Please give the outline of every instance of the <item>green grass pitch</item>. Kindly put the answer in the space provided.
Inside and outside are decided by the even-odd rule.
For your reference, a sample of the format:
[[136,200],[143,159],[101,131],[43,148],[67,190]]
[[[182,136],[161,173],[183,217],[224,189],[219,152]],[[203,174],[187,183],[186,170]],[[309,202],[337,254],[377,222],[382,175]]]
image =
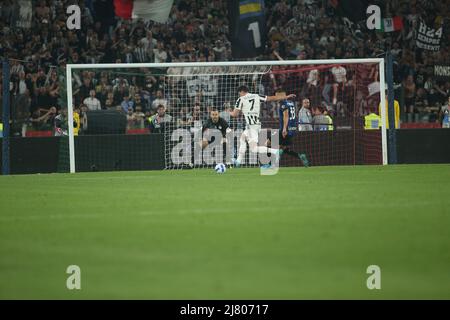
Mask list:
[[[259,176],[259,169],[230,169],[222,176],[210,170],[196,170],[4,176],[0,177],[0,298],[127,299],[450,299],[450,165],[411,165],[406,166],[379,166],[282,168],[276,176]],[[81,269],[81,290],[67,290],[66,284],[68,265],[78,265]],[[366,285],[368,265],[378,265],[381,270],[381,290],[369,290]]]

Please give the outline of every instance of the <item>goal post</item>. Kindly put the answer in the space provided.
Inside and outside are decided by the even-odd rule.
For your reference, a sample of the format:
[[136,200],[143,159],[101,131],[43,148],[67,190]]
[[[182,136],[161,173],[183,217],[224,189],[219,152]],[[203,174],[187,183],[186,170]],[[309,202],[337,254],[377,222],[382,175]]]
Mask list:
[[386,114],[386,98],[385,93],[386,89],[385,76],[385,69],[384,58],[379,62],[380,82],[380,100],[381,108],[380,112],[381,122],[382,147],[382,157],[383,165],[388,165],[387,137]]
[[75,173],[76,169],[75,164],[75,156],[74,133],[74,128],[73,124],[74,120],[73,109],[73,102],[72,79],[72,71],[73,65],[67,64],[66,67],[66,78],[67,84],[66,88],[67,96],[67,104],[68,122],[69,144],[69,151],[70,173]]
[[[214,83],[211,95],[211,101],[223,111],[224,105],[233,104],[238,97],[237,84],[245,84],[254,81],[255,85],[252,91],[260,89],[266,92],[252,92],[267,95],[274,94],[276,85],[287,91],[292,90],[301,90],[300,86],[306,86],[306,79],[312,70],[318,70],[327,81],[327,94],[331,101],[322,103],[325,90],[318,89],[312,98],[317,103],[322,105],[326,111],[335,112],[337,117],[346,113],[345,108],[350,108],[354,113],[357,108],[362,108],[369,103],[372,110],[378,110],[378,100],[381,106],[380,111],[381,128],[380,155],[380,164],[386,165],[388,160],[386,124],[385,67],[383,58],[363,59],[303,60],[265,61],[195,62],[112,64],[66,64],[68,120],[70,173],[76,172],[76,147],[73,123],[74,117],[73,110],[74,104],[73,79],[73,73],[86,71],[107,73],[111,70],[137,70],[138,77],[146,77],[146,72],[141,70],[164,70],[160,75],[168,98],[182,100],[178,104],[174,103],[171,107],[173,114],[182,117],[187,107],[191,107],[191,103],[197,98],[186,86],[187,82],[203,77],[203,83]],[[345,88],[340,88],[338,83],[333,83],[333,77],[332,68],[341,66],[350,70],[352,84]],[[360,73],[358,66],[375,66],[378,80],[374,79],[372,74],[362,81],[358,79]],[[331,135],[330,148],[335,152],[337,148],[347,149],[344,141],[335,136],[339,134],[340,127],[336,127],[335,132]],[[336,92],[341,92],[344,97],[347,91],[352,97],[351,102],[343,102],[340,107],[331,97],[336,96]],[[164,140],[165,147],[166,168],[171,167],[168,158],[173,147],[170,136],[166,136]],[[281,77],[285,83],[279,85],[271,84],[269,74],[273,79],[273,75]],[[330,159],[331,155],[321,155],[316,156],[328,157],[323,164],[341,164],[339,159]],[[274,129],[278,128],[277,120],[272,120],[266,127]],[[302,133],[312,143],[318,144],[311,139],[316,132]],[[353,136],[357,136],[356,127],[354,122],[348,126],[353,130]],[[367,92],[371,81],[376,87],[374,92]],[[178,69],[179,73],[171,74],[166,73],[167,69]],[[297,113],[301,106],[301,101],[296,101]],[[316,153],[325,152],[316,150],[320,145],[312,147]],[[171,130],[178,128],[176,124],[171,124]],[[209,97],[202,91],[202,99]],[[183,111],[174,109],[174,106],[180,107]],[[234,136],[235,142],[240,137]],[[354,141],[353,149],[358,143]],[[353,121],[357,121],[354,114]],[[309,91],[304,97],[308,97]]]

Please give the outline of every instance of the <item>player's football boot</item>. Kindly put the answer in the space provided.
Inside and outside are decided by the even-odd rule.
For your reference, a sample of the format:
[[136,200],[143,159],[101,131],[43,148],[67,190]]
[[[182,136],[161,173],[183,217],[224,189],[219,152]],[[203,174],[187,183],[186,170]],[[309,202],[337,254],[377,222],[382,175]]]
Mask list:
[[304,167],[309,167],[309,162],[306,156],[306,154],[300,153],[298,155],[299,158],[302,162]]
[[278,150],[275,154],[274,152],[275,158],[274,163],[265,164],[260,167],[262,169],[277,168],[279,167],[280,157],[283,154],[284,150],[282,149],[278,149]]
[[280,162],[280,158],[284,151],[283,149],[278,149],[278,150],[275,154],[275,162],[278,166]]

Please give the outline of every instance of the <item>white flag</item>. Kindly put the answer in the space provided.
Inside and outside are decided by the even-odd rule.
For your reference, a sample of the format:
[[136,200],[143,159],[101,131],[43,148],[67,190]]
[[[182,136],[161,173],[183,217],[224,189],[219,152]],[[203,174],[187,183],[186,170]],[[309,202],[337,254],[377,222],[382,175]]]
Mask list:
[[380,92],[380,84],[377,80],[376,82],[373,82],[368,85],[369,96],[370,96],[376,93]]
[[132,18],[135,19],[152,20],[156,22],[162,23],[166,22],[168,18],[173,4],[173,0],[134,0],[133,7]]
[[16,27],[21,28],[31,28],[32,21],[33,15],[33,10],[32,1],[30,0],[18,0],[17,3],[19,10],[16,22]]

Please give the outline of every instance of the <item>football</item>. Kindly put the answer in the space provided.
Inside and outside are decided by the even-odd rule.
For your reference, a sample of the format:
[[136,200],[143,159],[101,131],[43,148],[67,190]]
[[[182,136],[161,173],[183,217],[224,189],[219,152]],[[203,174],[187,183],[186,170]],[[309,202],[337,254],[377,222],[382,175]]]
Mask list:
[[222,163],[220,163],[216,165],[214,170],[216,171],[214,172],[221,174],[226,172],[226,166]]

